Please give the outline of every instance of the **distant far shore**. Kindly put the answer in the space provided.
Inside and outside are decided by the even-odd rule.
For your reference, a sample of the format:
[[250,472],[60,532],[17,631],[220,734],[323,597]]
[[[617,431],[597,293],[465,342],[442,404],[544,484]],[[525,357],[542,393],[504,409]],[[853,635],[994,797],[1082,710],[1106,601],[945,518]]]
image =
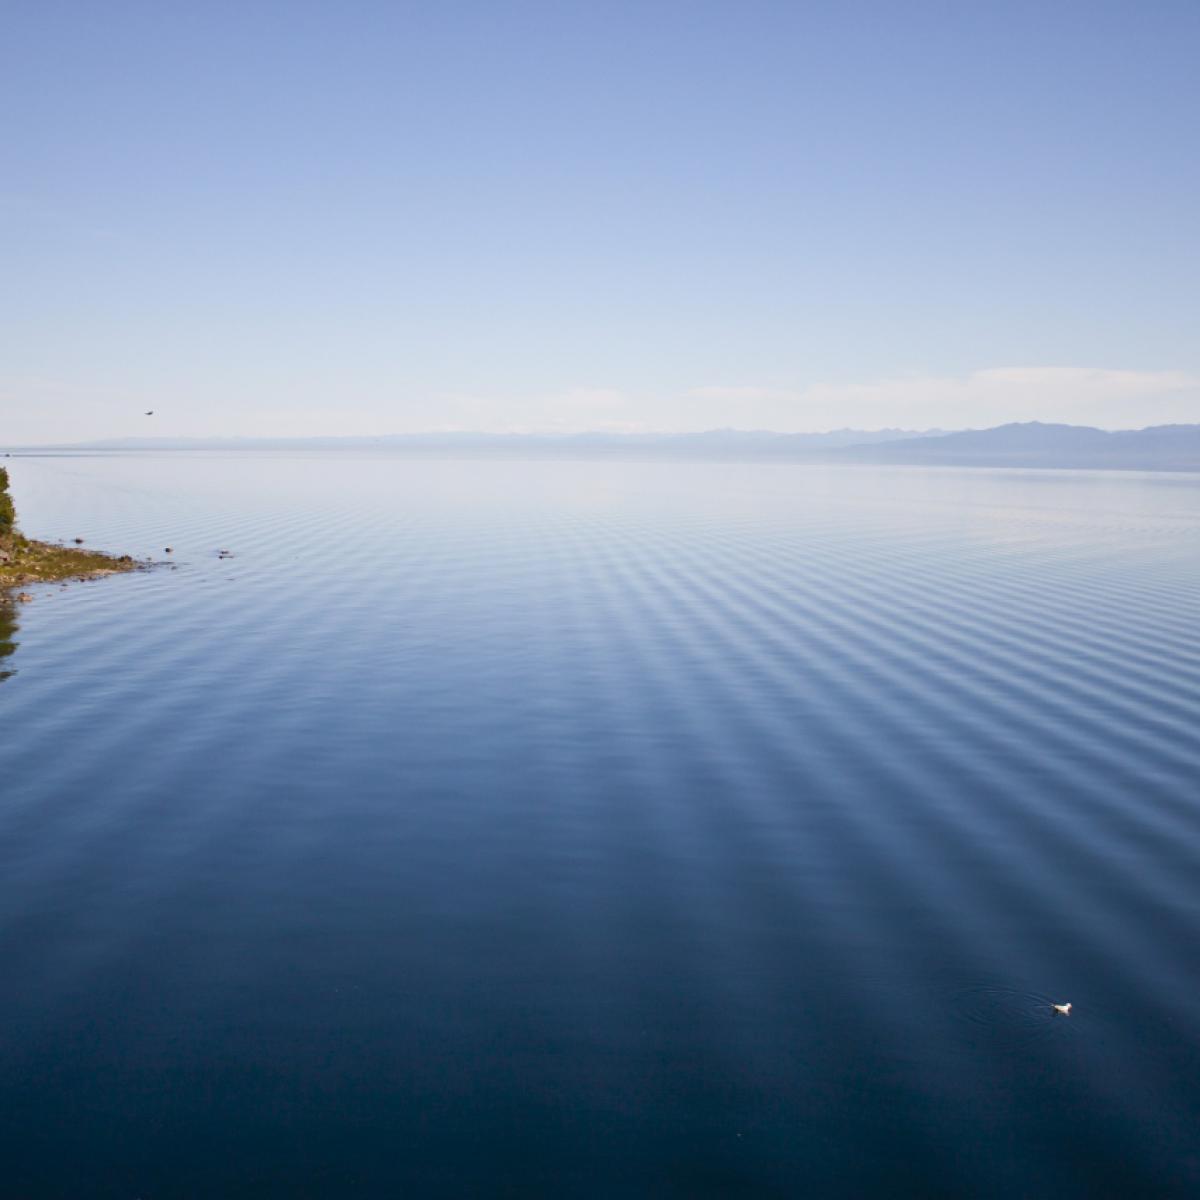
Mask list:
[[1028,422],[964,431],[882,429],[870,431],[846,429],[817,433],[789,433],[730,429],[688,433],[512,433],[450,432],[363,437],[199,438],[118,438],[82,443],[6,448],[18,454],[154,451],[283,451],[370,450],[424,457],[623,460],[640,461],[767,461],[824,464],[853,464],[1200,472],[1200,424],[1179,424],[1113,431],[1085,426]]

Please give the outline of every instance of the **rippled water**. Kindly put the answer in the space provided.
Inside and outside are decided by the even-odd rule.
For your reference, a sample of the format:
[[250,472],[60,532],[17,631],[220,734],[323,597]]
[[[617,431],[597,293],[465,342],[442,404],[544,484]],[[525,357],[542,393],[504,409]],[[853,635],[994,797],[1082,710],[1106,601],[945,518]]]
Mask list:
[[1179,1197],[1200,1194],[1200,479],[1162,475],[680,464],[444,462],[333,453],[304,456],[176,454],[8,459],[26,531],[172,560],[173,568],[40,593],[33,604],[0,606],[0,806],[0,1193],[11,1197],[758,1196],[871,1197]]

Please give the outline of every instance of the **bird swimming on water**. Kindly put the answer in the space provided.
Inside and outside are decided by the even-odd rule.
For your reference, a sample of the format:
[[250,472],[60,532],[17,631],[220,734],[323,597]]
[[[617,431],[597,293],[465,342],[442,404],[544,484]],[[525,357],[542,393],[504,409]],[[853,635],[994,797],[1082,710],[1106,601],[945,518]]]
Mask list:
[[1067,1002],[1062,1004],[1052,1004],[1052,1008],[1059,1014],[1065,1016],[1069,1016],[1072,1006],[1071,1002]]

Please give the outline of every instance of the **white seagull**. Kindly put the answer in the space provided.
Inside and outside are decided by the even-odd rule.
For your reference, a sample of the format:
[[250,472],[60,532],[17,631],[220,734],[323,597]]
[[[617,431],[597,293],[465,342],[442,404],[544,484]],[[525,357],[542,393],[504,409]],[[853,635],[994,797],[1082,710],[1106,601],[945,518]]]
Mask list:
[[1071,1002],[1067,1002],[1062,1004],[1052,1004],[1052,1008],[1059,1014],[1065,1016],[1069,1016],[1072,1006]]

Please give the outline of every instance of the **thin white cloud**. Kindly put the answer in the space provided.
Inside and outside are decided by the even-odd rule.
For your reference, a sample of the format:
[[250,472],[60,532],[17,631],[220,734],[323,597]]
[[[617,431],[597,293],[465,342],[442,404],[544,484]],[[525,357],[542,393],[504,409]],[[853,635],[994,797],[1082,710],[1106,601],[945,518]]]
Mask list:
[[[455,430],[503,433],[692,431],[719,428],[762,429],[801,432],[845,428],[959,429],[1033,420],[1125,428],[1154,424],[1200,422],[1200,375],[1183,371],[1141,371],[1098,368],[1009,366],[984,369],[959,376],[913,375],[850,383],[819,383],[791,390],[752,382],[724,382],[664,395],[584,385],[527,394],[409,393],[382,399],[363,385],[321,388],[316,385],[282,403],[259,403],[251,386],[212,397],[198,387],[121,389],[108,380],[92,380],[85,389],[31,375],[0,386],[0,437],[9,445],[155,434],[162,436],[273,436],[358,435]],[[151,422],[140,414],[151,407],[157,411]]]
[[753,386],[733,386],[715,385],[693,389],[690,395],[702,400],[708,400],[742,402],[754,402],[768,400],[785,400],[796,394],[782,389]]
[[626,392],[611,388],[572,387],[561,391],[518,396],[453,395],[440,398],[436,403],[441,419],[421,426],[409,420],[408,429],[468,430],[495,433],[566,433],[586,431],[635,432],[646,427],[640,417],[644,405]]

